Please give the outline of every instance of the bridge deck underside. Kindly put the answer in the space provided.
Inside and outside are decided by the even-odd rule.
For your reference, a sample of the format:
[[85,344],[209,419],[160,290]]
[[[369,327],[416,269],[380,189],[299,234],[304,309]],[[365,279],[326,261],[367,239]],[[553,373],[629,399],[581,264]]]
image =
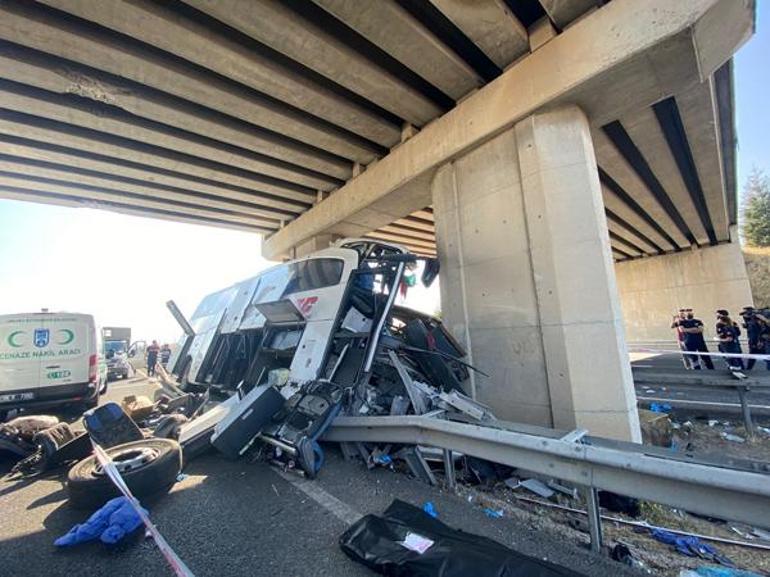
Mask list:
[[[240,229],[270,235],[324,199],[421,128],[494,79],[538,46],[530,34],[546,25],[557,35],[604,4],[596,0],[476,0],[283,0],[177,0],[166,3],[132,0],[98,3],[87,0],[8,0],[0,5],[0,198],[102,208],[133,214]],[[729,241],[729,226],[735,222],[731,69],[729,62],[708,82],[593,130],[614,257],[621,260]],[[366,234],[403,243],[421,254],[435,255],[433,211],[428,207]]]

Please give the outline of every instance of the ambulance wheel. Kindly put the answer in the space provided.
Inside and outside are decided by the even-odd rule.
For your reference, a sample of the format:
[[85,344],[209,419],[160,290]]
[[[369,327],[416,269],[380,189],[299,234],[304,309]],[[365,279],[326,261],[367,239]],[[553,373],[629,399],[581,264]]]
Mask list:
[[[119,445],[106,450],[118,469],[127,486],[138,499],[169,490],[176,481],[182,467],[182,452],[179,444],[172,439],[150,438]],[[96,509],[112,498],[121,495],[93,455],[73,465],[69,472],[67,486],[69,502],[72,507],[80,509]]]

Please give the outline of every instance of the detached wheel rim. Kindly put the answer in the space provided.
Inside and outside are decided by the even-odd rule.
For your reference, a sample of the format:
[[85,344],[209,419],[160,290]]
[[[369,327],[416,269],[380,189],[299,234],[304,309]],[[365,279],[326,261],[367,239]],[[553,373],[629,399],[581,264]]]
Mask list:
[[[160,454],[159,450],[148,447],[126,449],[110,456],[113,463],[121,474],[138,469],[155,460]],[[100,476],[105,474],[101,464],[97,463],[94,469],[94,474]]]

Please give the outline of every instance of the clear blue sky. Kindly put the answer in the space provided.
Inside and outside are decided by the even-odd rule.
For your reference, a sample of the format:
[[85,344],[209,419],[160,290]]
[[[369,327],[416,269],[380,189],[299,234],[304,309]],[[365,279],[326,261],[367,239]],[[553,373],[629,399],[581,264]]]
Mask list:
[[735,58],[735,79],[736,119],[738,139],[738,183],[741,191],[748,174],[754,165],[770,174],[770,0],[759,0],[757,11],[757,31],[753,38],[740,49]]
[[[269,265],[260,255],[260,239],[255,235],[229,230],[140,218],[101,211],[0,200],[0,314],[48,309],[93,313],[101,325],[133,326],[135,338],[173,340],[179,333],[177,325],[165,308],[165,300],[175,299],[183,312],[189,315],[203,295],[255,274]],[[739,147],[738,156],[738,175],[740,188],[753,165],[770,173],[770,61],[770,0],[759,2],[757,33],[736,56],[736,110]],[[437,282],[430,292],[417,288],[409,303],[430,313],[436,309]]]

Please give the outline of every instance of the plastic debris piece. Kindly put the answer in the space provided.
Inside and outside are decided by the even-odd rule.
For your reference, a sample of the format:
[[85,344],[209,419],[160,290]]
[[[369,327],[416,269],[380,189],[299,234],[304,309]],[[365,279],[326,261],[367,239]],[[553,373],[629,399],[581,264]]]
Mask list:
[[711,419],[709,420],[708,421],[708,426],[710,427],[714,427],[718,424],[720,423],[718,422],[720,421]]
[[189,475],[184,473],[180,473],[176,478],[177,482],[180,482],[186,480],[189,476]]
[[578,496],[578,492],[577,488],[572,487],[568,487],[561,484],[552,479],[548,481],[547,486],[555,491],[559,492],[571,498],[576,499]]
[[438,513],[433,503],[429,501],[423,505],[423,511],[424,511],[429,515],[434,518],[438,518]]
[[650,403],[650,411],[660,413],[667,413],[671,412],[672,408],[671,404],[665,403]]
[[386,466],[391,464],[392,462],[392,458],[387,454],[381,454],[373,457],[375,463],[381,465]]
[[510,477],[504,481],[504,484],[511,489],[515,489],[519,487],[520,485],[520,481],[518,478],[514,477]]
[[744,438],[730,433],[723,432],[720,436],[724,439],[733,442],[742,443],[746,442]]
[[730,530],[737,534],[742,538],[745,540],[750,540],[754,539],[754,537],[742,531],[738,528],[734,526],[730,526]]
[[[84,523],[75,525],[69,532],[55,540],[54,545],[61,547],[68,547],[91,541],[99,538],[103,543],[112,545],[137,529],[144,523],[129,501],[125,496],[113,498],[89,517]],[[146,510],[142,510],[147,514]]]
[[488,517],[493,518],[502,518],[504,513],[502,509],[495,510],[488,507],[484,509],[484,512]]
[[425,553],[435,542],[421,535],[415,533],[409,532],[405,537],[404,541],[398,543],[408,549],[416,552],[421,555]]
[[547,499],[551,498],[554,494],[554,490],[550,489],[547,485],[537,479],[531,478],[520,482],[520,486],[542,497]]
[[730,567],[735,567],[734,563],[727,557],[718,553],[716,549],[710,545],[701,541],[697,537],[691,536],[683,536],[661,529],[653,529],[651,532],[652,537],[661,542],[672,546],[678,552],[683,555],[690,557],[695,557],[711,561]]
[[694,574],[700,577],[762,577],[758,574],[753,572],[732,568],[720,567],[709,567],[703,566],[696,569]]

